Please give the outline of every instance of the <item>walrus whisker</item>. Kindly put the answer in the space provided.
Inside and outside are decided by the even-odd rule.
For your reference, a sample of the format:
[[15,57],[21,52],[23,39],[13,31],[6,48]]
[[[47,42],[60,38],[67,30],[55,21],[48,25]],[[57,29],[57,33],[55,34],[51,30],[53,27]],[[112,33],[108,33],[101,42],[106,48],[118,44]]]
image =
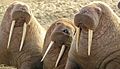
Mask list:
[[75,37],[76,35],[76,50],[78,53],[78,48],[80,39],[81,29],[79,28],[77,28],[77,31]]
[[11,38],[13,31],[15,24],[15,20],[13,20],[11,26],[9,36],[8,40],[7,49],[8,49],[10,44]]
[[88,56],[90,56],[91,47],[93,34],[93,30],[90,30],[89,28],[88,33]]
[[41,62],[43,61],[48,52],[52,46],[54,42],[52,41],[51,41],[44,55],[43,54],[43,59],[42,57]]
[[27,24],[25,23],[24,22],[23,31],[21,42],[19,50],[20,52],[22,49],[25,38],[26,34]]
[[55,65],[55,69],[57,67],[60,60],[64,53],[65,49],[65,45],[62,45],[62,47],[58,57]]

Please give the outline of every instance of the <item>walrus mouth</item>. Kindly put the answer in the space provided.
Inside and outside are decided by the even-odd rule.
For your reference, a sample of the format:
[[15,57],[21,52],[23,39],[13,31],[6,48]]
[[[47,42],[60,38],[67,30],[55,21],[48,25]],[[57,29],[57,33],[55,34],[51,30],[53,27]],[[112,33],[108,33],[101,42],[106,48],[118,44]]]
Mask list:
[[[13,29],[16,27],[20,27],[18,26],[22,27],[21,26],[23,27],[22,38],[21,39],[19,51],[21,51],[25,40],[26,35],[27,25],[29,23],[30,19],[30,15],[26,12],[21,11],[17,11],[13,13],[12,12],[12,16],[13,20],[10,28],[9,38],[8,39],[7,50],[10,46],[11,38],[13,33]],[[21,14],[21,15],[20,16],[20,14]],[[26,16],[23,16],[24,15]],[[19,21],[20,21],[20,22],[19,23]]]
[[[65,49],[66,48],[64,44],[63,44],[61,48],[60,52],[55,64],[55,67],[57,67],[60,61],[60,60],[64,53]],[[44,60],[47,54],[54,43],[54,41],[51,41],[44,55],[43,54],[43,59],[42,57],[41,62]]]

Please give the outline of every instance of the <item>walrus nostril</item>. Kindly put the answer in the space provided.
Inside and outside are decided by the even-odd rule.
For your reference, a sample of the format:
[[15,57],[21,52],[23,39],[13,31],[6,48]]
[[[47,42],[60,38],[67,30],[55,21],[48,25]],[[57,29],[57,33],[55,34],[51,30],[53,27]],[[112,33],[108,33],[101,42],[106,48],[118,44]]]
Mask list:
[[88,13],[89,11],[88,10],[84,10],[83,13]]
[[64,33],[69,34],[69,31],[66,29],[63,30]]
[[26,9],[21,7],[20,9],[21,9],[24,13]]

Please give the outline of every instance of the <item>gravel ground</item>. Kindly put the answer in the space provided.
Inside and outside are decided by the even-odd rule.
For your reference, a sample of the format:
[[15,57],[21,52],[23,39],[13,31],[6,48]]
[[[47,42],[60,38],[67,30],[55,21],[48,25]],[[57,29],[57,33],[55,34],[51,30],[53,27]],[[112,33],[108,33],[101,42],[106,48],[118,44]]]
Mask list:
[[[90,2],[95,1],[102,1],[107,3],[114,11],[119,17],[120,15],[120,11],[117,7],[118,0],[18,0],[16,1],[20,1],[24,2],[29,5],[32,10],[32,11],[34,15],[42,26],[46,29],[56,20],[60,18],[64,18],[62,17],[68,18],[72,20],[73,20],[73,18],[75,14],[76,13],[78,12],[80,8]],[[0,23],[2,19],[5,11],[10,4],[11,3],[16,0],[0,0]],[[0,69],[14,69],[14,68],[3,66],[5,65],[0,65]]]

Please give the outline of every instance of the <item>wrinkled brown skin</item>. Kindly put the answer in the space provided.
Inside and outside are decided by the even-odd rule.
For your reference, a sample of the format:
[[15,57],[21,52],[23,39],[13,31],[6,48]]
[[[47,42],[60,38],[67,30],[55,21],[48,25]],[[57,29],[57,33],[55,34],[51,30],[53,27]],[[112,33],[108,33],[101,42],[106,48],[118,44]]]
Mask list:
[[[71,46],[68,57],[67,63],[65,69],[120,69],[120,21],[119,17],[115,14],[109,6],[104,3],[97,1],[99,2],[93,2],[82,8],[81,9],[79,13],[75,15],[74,22],[77,27],[81,27],[82,29],[79,43],[80,45],[78,47],[78,52],[76,52],[75,45],[76,40],[73,40],[73,44]],[[93,30],[94,31],[93,36],[92,44],[91,49],[91,54],[89,57],[87,53],[88,46],[87,41],[88,43],[88,34],[87,32],[88,28]],[[100,8],[101,10],[101,11],[99,10]],[[84,16],[85,15],[87,16]]]
[[[51,40],[55,42],[52,46],[45,58],[43,62],[43,68],[45,69],[64,69],[65,67],[68,55],[68,51],[69,51],[72,39],[76,31],[76,29],[72,22],[72,21],[69,20],[65,18],[62,18],[56,21],[56,22],[51,25],[46,34],[46,35],[43,47],[43,54],[44,54],[47,48],[50,43]],[[66,47],[64,54],[61,59],[60,62],[56,68],[55,68],[55,64],[57,60],[59,54],[62,46],[62,44],[63,42]],[[62,30],[66,30],[69,32],[67,33],[66,33]]]
[[[45,35],[46,32],[44,28],[41,26],[39,24],[36,20],[31,11],[28,7],[29,6],[25,4],[20,2],[15,2],[11,4],[7,9],[4,15],[0,28],[0,64],[6,64],[4,65],[14,66],[18,68],[16,69],[41,69],[41,62],[40,64],[41,56],[43,42]],[[19,49],[22,33],[22,30],[23,26],[22,28],[24,22],[26,22],[27,24],[27,31],[24,44],[22,49],[20,52]],[[10,27],[12,22],[12,19],[17,18],[18,15],[18,20],[15,24],[15,28],[14,28],[11,40],[9,49],[7,49],[7,45],[9,34]],[[22,15],[22,12],[20,12],[21,14],[14,15],[14,11],[25,11],[27,15]],[[20,20],[19,16],[21,16],[24,18]],[[26,16],[29,15],[30,15],[30,20],[29,17]],[[27,23],[28,21],[29,23]]]

